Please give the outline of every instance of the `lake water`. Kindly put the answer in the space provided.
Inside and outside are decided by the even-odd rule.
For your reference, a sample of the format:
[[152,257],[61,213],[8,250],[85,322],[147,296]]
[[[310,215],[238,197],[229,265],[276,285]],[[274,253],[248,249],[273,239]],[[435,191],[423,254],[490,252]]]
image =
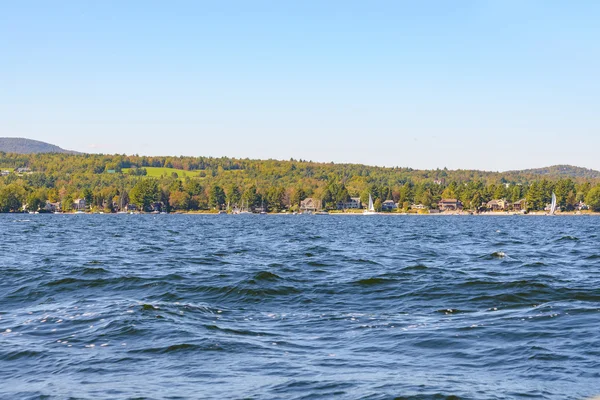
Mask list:
[[598,217],[341,216],[115,215],[4,215],[0,215],[0,398],[87,399],[137,398],[141,399],[224,398],[287,399],[299,398],[431,399],[580,399],[600,393],[600,242]]

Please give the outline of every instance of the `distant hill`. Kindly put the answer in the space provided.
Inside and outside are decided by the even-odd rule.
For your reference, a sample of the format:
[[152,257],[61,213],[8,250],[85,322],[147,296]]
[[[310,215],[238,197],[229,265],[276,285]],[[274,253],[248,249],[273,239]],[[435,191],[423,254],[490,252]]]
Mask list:
[[556,165],[542,168],[530,169],[515,171],[509,171],[506,173],[517,173],[531,175],[538,175],[542,177],[553,178],[580,178],[595,179],[600,178],[600,171],[568,165]]
[[63,149],[55,145],[54,145],[40,141],[23,138],[16,138],[0,137],[0,152],[24,154],[41,153],[56,153],[79,154],[78,152]]
[[[343,171],[344,175],[370,176],[374,174],[382,174],[404,182],[409,180],[414,182],[425,181],[451,181],[464,182],[478,180],[491,180],[500,179],[505,182],[524,183],[539,179],[545,179],[554,180],[564,178],[583,180],[600,180],[600,171],[569,165],[557,165],[540,168],[497,172],[474,170],[417,170],[410,168],[387,168],[356,164],[340,164],[316,163],[303,161],[252,160],[239,160],[231,158],[224,158],[219,161],[204,157],[187,157],[192,170],[210,169],[212,164],[225,163],[224,169],[231,169],[252,170],[267,165],[291,166],[296,164],[300,165],[304,164],[310,169],[320,168],[324,176],[333,172]],[[20,154],[55,153],[71,154],[75,155],[82,154],[74,151],[66,150],[54,145],[40,141],[23,138],[0,138],[0,152]],[[157,159],[144,166],[164,167],[166,158],[170,159],[175,157],[155,157]],[[144,167],[137,161],[132,162],[133,166]],[[174,168],[179,169],[184,168],[174,164]],[[5,161],[6,166],[11,166],[11,162]],[[121,166],[128,169],[129,164]],[[23,160],[20,160],[17,164],[23,164]],[[349,169],[355,173],[348,173]],[[230,166],[237,164],[235,168]],[[99,167],[100,171],[105,169]],[[310,176],[314,176],[311,171]]]

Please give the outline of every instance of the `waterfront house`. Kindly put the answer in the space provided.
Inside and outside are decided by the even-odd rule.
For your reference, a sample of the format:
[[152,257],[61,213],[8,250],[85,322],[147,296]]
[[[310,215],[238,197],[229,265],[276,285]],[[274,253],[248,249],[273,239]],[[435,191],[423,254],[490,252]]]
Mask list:
[[359,197],[351,197],[349,201],[342,202],[338,202],[337,207],[337,208],[341,210],[346,209],[360,209],[361,207],[361,202]]
[[514,211],[521,211],[526,210],[526,200],[524,199],[522,199],[514,203],[513,204],[512,206]]
[[588,210],[589,208],[589,206],[583,202],[579,201],[581,202],[576,203],[574,208],[579,211],[584,210]]
[[383,202],[381,206],[382,207],[382,211],[393,211],[393,210],[398,208],[398,205],[392,200],[387,200]]
[[79,198],[77,199],[75,199],[73,203],[73,209],[80,211],[85,210],[86,206],[86,202],[85,199]]
[[456,211],[461,210],[463,209],[463,205],[461,201],[456,199],[441,199],[438,203],[438,207],[440,211]]
[[163,210],[163,203],[161,202],[154,202],[150,204],[150,210],[154,212],[159,212]]
[[428,208],[428,207],[422,204],[412,204],[410,207],[410,209],[415,210],[423,210]]
[[509,204],[506,200],[502,199],[497,199],[489,201],[486,205],[486,206],[489,210],[496,211],[503,211],[508,209]]
[[59,202],[54,202],[46,201],[46,203],[44,207],[44,210],[48,212],[56,212],[61,210],[61,203]]
[[321,203],[318,199],[311,198],[307,198],[303,200],[302,199],[300,206],[300,210],[303,212],[314,212],[318,209],[320,209]]

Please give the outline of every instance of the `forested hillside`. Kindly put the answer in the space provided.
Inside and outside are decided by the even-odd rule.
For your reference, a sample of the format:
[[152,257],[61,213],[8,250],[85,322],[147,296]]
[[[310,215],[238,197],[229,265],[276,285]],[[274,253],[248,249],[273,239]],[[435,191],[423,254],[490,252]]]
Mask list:
[[541,168],[510,172],[513,173],[520,173],[528,175],[536,175],[554,178],[568,177],[573,178],[598,179],[600,178],[600,171],[568,165],[557,165],[543,168]]
[[[71,154],[28,154],[0,153],[0,170],[4,170],[0,183],[0,210],[5,211],[18,211],[26,203],[29,209],[37,209],[47,201],[60,202],[67,211],[75,198],[83,198],[95,209],[113,210],[118,205],[134,203],[145,209],[155,202],[161,202],[167,210],[206,210],[244,204],[250,207],[263,205],[271,211],[298,207],[300,200],[310,196],[319,199],[325,208],[334,208],[337,203],[358,195],[365,203],[370,192],[378,203],[392,199],[403,209],[416,202],[432,208],[443,198],[453,198],[461,200],[466,208],[476,209],[491,199],[504,199],[513,202],[526,198],[528,209],[543,209],[550,200],[552,191],[556,192],[561,208],[570,210],[580,201],[594,202],[600,179],[592,177],[564,178],[560,174],[543,176],[531,171],[508,172],[504,173],[469,170],[415,170],[408,168],[384,168],[353,164],[314,163],[301,160],[284,161],[197,157],[156,157],[115,155]],[[29,168],[18,173],[15,168]]]
[[25,154],[38,153],[62,153],[77,154],[77,152],[66,150],[54,145],[40,141],[23,138],[18,138],[0,137],[0,152]]

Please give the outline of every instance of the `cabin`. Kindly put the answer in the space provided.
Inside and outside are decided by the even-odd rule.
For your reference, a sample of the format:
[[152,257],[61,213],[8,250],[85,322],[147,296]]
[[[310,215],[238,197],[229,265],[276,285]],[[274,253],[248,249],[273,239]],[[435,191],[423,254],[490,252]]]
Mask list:
[[512,204],[512,206],[514,211],[521,211],[526,210],[526,200],[524,199],[522,199]]
[[487,209],[494,211],[503,211],[508,209],[509,204],[506,200],[502,199],[495,199],[495,200],[488,201],[486,205]]
[[583,202],[581,201],[577,203],[576,203],[574,208],[579,211],[584,210],[588,210],[589,208],[589,206]]
[[56,212],[61,210],[61,203],[59,202],[54,202],[46,201],[46,203],[43,209],[48,212]]
[[337,209],[343,210],[344,209],[359,209],[361,208],[361,204],[360,197],[351,197],[349,201],[342,202],[338,202],[337,205]]
[[161,212],[163,209],[163,203],[161,202],[154,202],[150,204],[150,210],[154,212],[157,211],[157,212]]
[[134,204],[130,204],[132,203],[125,205],[125,211],[130,212],[139,210],[138,209],[138,207]]
[[75,199],[73,203],[73,209],[78,210],[76,211],[85,210],[86,206],[86,202],[85,199],[79,198],[77,199]]
[[0,170],[0,176],[6,176],[10,175],[10,171],[6,170],[2,170],[1,172]]
[[422,204],[412,204],[410,207],[411,210],[423,210],[428,208],[428,207]]
[[456,199],[441,199],[438,203],[438,207],[440,211],[458,211],[463,209],[463,205],[461,201]]
[[321,203],[319,200],[312,198],[307,198],[303,200],[302,199],[300,206],[300,211],[305,212],[314,212],[319,209],[321,208]]
[[381,205],[382,212],[383,211],[393,211],[393,210],[398,208],[398,205],[392,200],[385,200]]

